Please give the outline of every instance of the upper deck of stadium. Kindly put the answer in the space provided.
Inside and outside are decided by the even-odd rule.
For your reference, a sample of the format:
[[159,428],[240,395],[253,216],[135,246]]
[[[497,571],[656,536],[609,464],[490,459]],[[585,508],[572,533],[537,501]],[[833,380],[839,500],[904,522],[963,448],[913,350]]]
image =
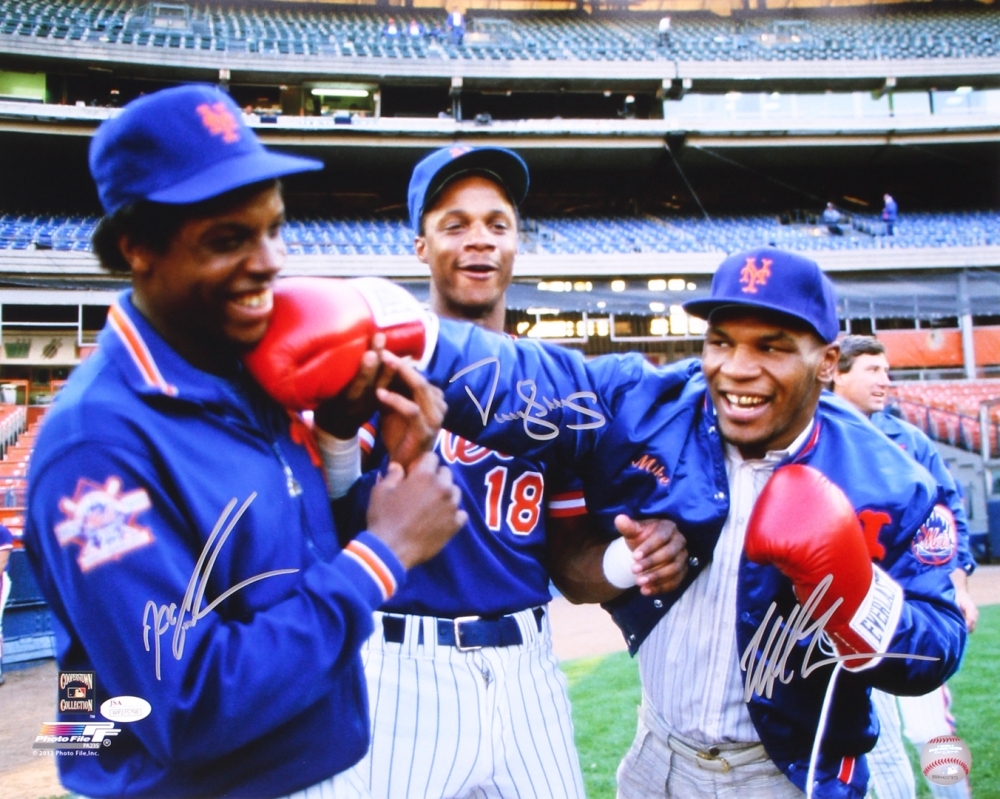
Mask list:
[[[995,80],[1000,60],[1000,9],[978,6],[939,9],[913,5],[858,8],[789,9],[720,16],[706,12],[672,12],[669,44],[660,44],[656,30],[660,12],[469,10],[465,35],[460,42],[446,34],[444,9],[275,3],[223,4],[143,3],[124,0],[3,0],[0,4],[0,52],[31,56],[177,67],[222,67],[254,71],[328,74],[545,78],[838,79],[974,75]],[[412,37],[406,30],[411,18],[421,26],[422,34]],[[390,17],[397,18],[398,34],[386,32]]]

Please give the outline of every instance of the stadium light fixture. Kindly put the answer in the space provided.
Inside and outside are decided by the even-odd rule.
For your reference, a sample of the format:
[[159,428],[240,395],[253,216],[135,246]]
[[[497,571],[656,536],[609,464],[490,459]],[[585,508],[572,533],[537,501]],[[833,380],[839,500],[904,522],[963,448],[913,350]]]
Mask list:
[[696,290],[697,286],[694,282],[688,282],[686,285],[686,289],[692,291]]
[[686,335],[688,332],[688,316],[680,305],[671,305],[669,312],[669,325],[670,333],[674,335]]
[[664,279],[652,279],[647,282],[647,287],[649,291],[661,292],[667,290],[667,281]]
[[310,90],[312,95],[322,97],[342,97],[365,98],[369,96],[369,91],[364,89],[338,88],[317,87]]
[[674,278],[667,281],[667,289],[670,291],[684,291],[686,283],[683,279],[678,278]]
[[666,310],[666,305],[661,302],[654,302],[649,302],[649,309],[654,312],[660,313]]
[[610,285],[611,290],[615,292],[624,292],[627,286],[625,280],[613,280]]
[[973,91],[973,86],[960,86],[956,88],[955,93],[961,95],[968,94]]

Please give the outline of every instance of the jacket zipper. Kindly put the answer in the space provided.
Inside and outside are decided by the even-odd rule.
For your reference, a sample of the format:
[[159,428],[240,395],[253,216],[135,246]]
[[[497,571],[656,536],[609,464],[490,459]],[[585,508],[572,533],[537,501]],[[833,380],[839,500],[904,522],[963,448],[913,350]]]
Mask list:
[[290,466],[283,455],[277,442],[272,442],[272,447],[282,466],[286,480],[286,486],[289,496],[293,498],[297,497],[303,493],[301,485],[295,477]]

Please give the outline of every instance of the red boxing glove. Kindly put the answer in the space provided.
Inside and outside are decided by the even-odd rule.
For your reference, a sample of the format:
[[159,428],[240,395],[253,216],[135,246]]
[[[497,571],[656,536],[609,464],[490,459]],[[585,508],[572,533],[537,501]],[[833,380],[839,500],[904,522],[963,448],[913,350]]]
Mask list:
[[296,410],[314,409],[320,402],[338,394],[356,375],[363,355],[369,348],[372,335],[379,331],[386,335],[386,349],[398,355],[420,358],[425,349],[429,316],[408,291],[382,278],[351,279],[294,277],[277,281],[273,290],[274,306],[268,328],[260,343],[243,358],[248,370],[269,395],[286,407]]
[[[843,666],[851,671],[875,666],[886,651],[897,626],[903,603],[903,589],[871,561],[862,529],[851,503],[842,490],[814,468],[802,465],[788,465],[776,471],[758,498],[748,524],[744,546],[747,557],[757,564],[772,564],[791,580],[797,600],[804,606],[808,603],[811,617],[816,620],[831,612],[824,627],[839,655],[871,655],[875,657],[850,659]],[[821,597],[812,597],[818,586],[828,575],[832,580]]]

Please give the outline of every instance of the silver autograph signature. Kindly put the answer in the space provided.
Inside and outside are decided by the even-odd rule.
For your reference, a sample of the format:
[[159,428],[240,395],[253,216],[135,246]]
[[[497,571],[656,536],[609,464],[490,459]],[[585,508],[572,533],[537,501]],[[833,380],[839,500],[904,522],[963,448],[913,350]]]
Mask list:
[[[528,379],[516,382],[516,394],[525,404],[524,408],[511,413],[496,413],[493,418],[500,423],[522,419],[525,434],[532,439],[542,441],[554,438],[559,435],[559,426],[545,419],[549,411],[558,408],[567,408],[593,420],[588,422],[566,424],[567,429],[584,430],[598,428],[606,424],[606,417],[598,411],[579,404],[577,400],[597,401],[596,393],[586,391],[575,392],[564,398],[537,398],[537,386],[534,380]],[[485,404],[480,402],[468,385],[464,388],[476,407],[485,427],[489,421],[500,375],[500,360],[496,357],[488,357],[470,365],[457,372],[448,382],[452,383],[479,368],[493,366],[494,370],[492,381]]]
[[[764,618],[743,654],[740,663],[741,670],[747,673],[745,684],[745,701],[749,702],[754,694],[770,698],[776,678],[786,685],[794,676],[794,671],[788,669],[787,662],[797,643],[812,636],[801,665],[801,676],[806,679],[813,671],[826,665],[842,661],[871,659],[873,655],[869,653],[825,657],[814,663],[810,661],[824,633],[826,624],[844,600],[837,598],[828,610],[813,620],[813,614],[832,583],[833,575],[827,575],[816,587],[804,604],[794,606],[786,624],[780,615],[775,618],[761,650],[761,644],[776,609],[776,603],[772,602]],[[909,658],[919,660],[939,660],[935,657],[915,654],[885,653],[877,656],[887,658]]]
[[266,572],[244,580],[220,594],[217,598],[201,608],[212,570],[223,546],[244,513],[256,497],[256,491],[250,495],[230,520],[230,516],[237,502],[235,497],[226,505],[206,543],[196,564],[179,609],[176,603],[158,605],[152,600],[147,601],[143,613],[143,638],[146,651],[150,651],[150,632],[154,632],[155,668],[157,681],[161,679],[160,660],[161,645],[160,638],[173,625],[172,655],[179,661],[183,655],[187,630],[194,627],[197,622],[230,596],[254,582],[278,575],[296,573],[300,569],[283,569]]

